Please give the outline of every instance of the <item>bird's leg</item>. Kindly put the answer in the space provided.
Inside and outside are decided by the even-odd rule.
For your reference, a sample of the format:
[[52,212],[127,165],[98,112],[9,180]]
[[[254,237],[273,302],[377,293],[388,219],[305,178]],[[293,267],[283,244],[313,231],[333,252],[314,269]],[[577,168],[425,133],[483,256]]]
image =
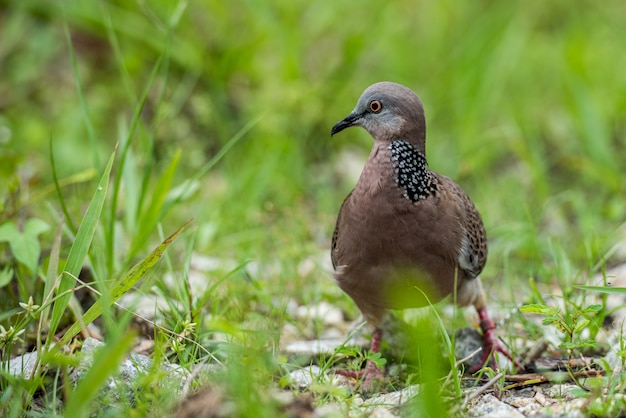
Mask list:
[[[365,370],[365,377],[363,387],[367,390],[371,387],[372,379],[382,379],[383,375],[382,370],[377,366],[375,362],[370,359],[368,359]],[[370,353],[379,353],[383,333],[382,329],[378,328],[372,333],[370,348]]]
[[483,352],[481,358],[480,363],[474,366],[470,369],[470,373],[474,373],[489,361],[493,364],[495,370],[498,367],[493,356],[497,353],[501,353],[514,363],[515,367],[518,369],[523,370],[524,368],[520,362],[514,359],[512,355],[507,351],[495,334],[495,324],[488,315],[486,307],[484,306],[477,309],[480,321],[480,326],[483,333]]
[[[364,378],[363,388],[367,389],[369,388],[373,379],[378,379],[383,378],[382,370],[370,359],[368,359],[365,369],[360,371],[340,370],[335,371],[335,373],[344,376],[359,379]],[[379,353],[383,332],[381,328],[376,328],[372,334],[371,338],[370,351],[372,353]]]

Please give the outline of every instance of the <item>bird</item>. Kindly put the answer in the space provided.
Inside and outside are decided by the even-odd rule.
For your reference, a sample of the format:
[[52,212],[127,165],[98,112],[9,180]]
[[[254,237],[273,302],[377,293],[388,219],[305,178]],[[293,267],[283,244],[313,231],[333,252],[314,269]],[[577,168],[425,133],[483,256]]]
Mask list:
[[[336,283],[355,303],[372,330],[370,352],[379,353],[383,334],[382,323],[387,310],[417,308],[455,293],[458,306],[474,306],[478,314],[483,341],[482,361],[470,371],[475,372],[492,359],[492,355],[497,352],[509,358],[519,369],[523,368],[505,348],[495,334],[495,324],[488,314],[486,296],[479,276],[487,261],[487,236],[480,214],[464,190],[450,178],[430,170],[425,156],[426,124],[422,102],[412,90],[400,84],[384,81],[373,84],[363,91],[353,111],[331,128],[331,137],[355,125],[364,128],[375,141],[358,181],[341,206],[332,238],[331,257]],[[364,370],[357,372],[339,371],[340,374],[362,378],[366,389],[376,379],[383,379],[382,370],[369,359]]]

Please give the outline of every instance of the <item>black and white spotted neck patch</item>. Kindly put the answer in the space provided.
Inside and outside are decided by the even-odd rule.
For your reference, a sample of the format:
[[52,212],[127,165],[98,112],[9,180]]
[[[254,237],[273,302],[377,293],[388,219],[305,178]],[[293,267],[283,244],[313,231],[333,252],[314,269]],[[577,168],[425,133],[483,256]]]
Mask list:
[[395,140],[387,146],[391,152],[391,158],[395,171],[396,176],[395,181],[404,193],[401,195],[405,198],[413,202],[425,199],[435,191],[432,182],[432,176],[427,167],[426,157],[407,141],[401,140]]

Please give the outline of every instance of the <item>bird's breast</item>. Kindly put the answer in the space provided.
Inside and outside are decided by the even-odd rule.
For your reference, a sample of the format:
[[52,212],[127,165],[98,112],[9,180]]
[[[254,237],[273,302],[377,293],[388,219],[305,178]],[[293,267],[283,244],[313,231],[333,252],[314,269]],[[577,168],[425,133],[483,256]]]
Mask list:
[[[411,293],[415,287],[436,289],[438,294],[445,295],[451,291],[458,256],[461,230],[458,218],[450,207],[441,204],[441,199],[424,195],[424,189],[413,183],[415,189],[406,189],[398,179],[398,173],[402,173],[402,167],[398,168],[400,162],[416,158],[414,154],[394,159],[392,147],[384,146],[372,151],[356,186],[342,208],[337,231],[335,257],[337,268],[336,277],[341,287],[349,294],[394,293],[403,293],[402,289]],[[380,302],[389,307],[405,307],[414,302],[394,302],[383,297]],[[410,300],[415,300],[415,306],[421,305],[412,295]],[[416,172],[410,166],[409,171]]]

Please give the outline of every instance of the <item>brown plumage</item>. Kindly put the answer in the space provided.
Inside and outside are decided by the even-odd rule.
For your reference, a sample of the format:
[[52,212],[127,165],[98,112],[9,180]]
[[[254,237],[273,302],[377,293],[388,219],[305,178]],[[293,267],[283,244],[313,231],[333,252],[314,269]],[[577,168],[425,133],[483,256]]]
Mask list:
[[[332,135],[352,126],[362,126],[375,138],[372,150],[354,190],[347,196],[340,210],[332,241],[331,255],[337,283],[356,303],[369,325],[373,327],[371,351],[378,351],[382,334],[381,323],[386,310],[420,307],[427,303],[424,292],[432,303],[454,292],[455,279],[457,284],[457,303],[462,306],[473,305],[478,311],[484,336],[483,362],[487,361],[491,352],[498,351],[511,358],[493,333],[494,325],[487,315],[485,297],[479,277],[487,259],[487,238],[480,215],[464,191],[450,179],[428,170],[425,153],[426,127],[423,107],[418,97],[409,89],[396,83],[382,82],[368,87],[360,97],[354,111],[332,128]],[[368,363],[364,373],[366,385],[381,373],[373,363]]]

